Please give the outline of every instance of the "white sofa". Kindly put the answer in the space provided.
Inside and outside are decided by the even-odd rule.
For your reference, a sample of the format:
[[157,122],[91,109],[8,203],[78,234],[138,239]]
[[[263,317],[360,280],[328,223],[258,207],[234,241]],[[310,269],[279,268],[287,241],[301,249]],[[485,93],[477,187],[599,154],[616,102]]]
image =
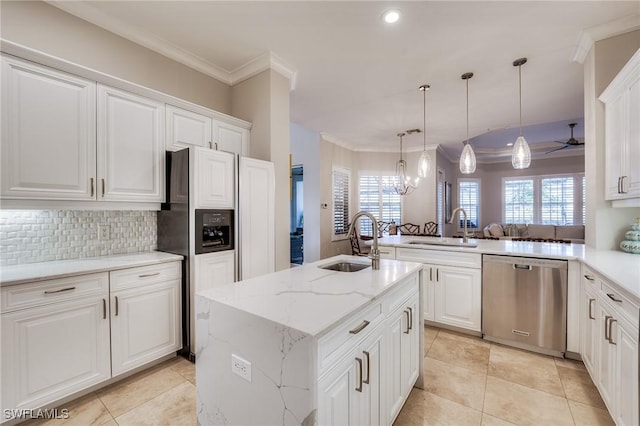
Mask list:
[[585,229],[584,225],[562,225],[512,224],[503,224],[491,223],[483,228],[483,236],[504,239],[520,238],[538,240],[559,240],[568,241],[574,243],[584,243],[585,233]]

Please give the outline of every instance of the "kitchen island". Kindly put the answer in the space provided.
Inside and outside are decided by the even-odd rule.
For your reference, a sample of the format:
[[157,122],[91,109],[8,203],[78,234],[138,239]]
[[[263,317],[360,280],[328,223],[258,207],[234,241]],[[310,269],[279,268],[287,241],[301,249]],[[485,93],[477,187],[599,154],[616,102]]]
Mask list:
[[422,388],[423,341],[420,278],[422,264],[382,259],[379,271],[368,267],[356,272],[341,272],[321,268],[341,261],[370,265],[370,260],[362,257],[339,256],[310,264],[203,291],[196,294],[196,329],[198,346],[196,350],[197,415],[200,424],[392,424],[414,384]]

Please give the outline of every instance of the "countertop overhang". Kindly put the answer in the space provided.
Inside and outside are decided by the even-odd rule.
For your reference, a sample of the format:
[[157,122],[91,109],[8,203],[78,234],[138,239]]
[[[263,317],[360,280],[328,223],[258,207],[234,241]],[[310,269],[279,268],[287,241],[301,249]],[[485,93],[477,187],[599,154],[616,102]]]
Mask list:
[[[620,287],[623,292],[637,303],[640,303],[640,255],[611,250],[599,250],[583,244],[573,243],[569,244],[523,241],[470,239],[469,241],[479,244],[475,247],[462,247],[454,245],[439,245],[443,243],[460,239],[432,237],[425,237],[406,235],[399,235],[379,238],[379,246],[385,246],[431,250],[517,256],[580,261],[608,280]],[[409,244],[414,241],[424,242],[424,244]]]
[[405,278],[422,269],[423,265],[418,263],[381,259],[380,270],[374,270],[370,267],[356,272],[340,272],[319,268],[323,266],[340,261],[371,264],[371,260],[365,257],[341,255],[319,261],[238,282],[200,291],[197,295],[218,303],[261,317],[297,330],[314,337],[318,337],[353,312],[379,297]]

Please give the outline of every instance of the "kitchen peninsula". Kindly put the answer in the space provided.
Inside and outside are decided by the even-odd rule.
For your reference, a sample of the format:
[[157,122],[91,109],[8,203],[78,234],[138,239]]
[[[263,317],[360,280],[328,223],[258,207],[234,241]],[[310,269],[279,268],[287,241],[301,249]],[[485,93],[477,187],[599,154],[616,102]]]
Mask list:
[[[422,387],[423,340],[420,278],[422,264],[382,259],[379,270],[372,270],[369,259],[350,256],[338,256],[332,258],[200,292],[196,296],[196,329],[198,346],[196,350],[197,416],[201,424],[392,424],[414,385]],[[355,272],[343,272],[322,268],[340,263],[367,267]]]

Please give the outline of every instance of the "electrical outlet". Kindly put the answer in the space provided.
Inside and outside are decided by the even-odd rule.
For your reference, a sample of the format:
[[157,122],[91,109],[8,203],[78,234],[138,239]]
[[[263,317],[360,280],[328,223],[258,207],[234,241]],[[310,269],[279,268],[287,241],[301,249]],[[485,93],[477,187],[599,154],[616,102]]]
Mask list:
[[110,226],[108,225],[99,225],[98,228],[98,239],[102,241],[105,241],[110,239]]
[[231,364],[231,368],[232,372],[238,375],[247,381],[251,383],[251,363],[248,361],[232,353]]

